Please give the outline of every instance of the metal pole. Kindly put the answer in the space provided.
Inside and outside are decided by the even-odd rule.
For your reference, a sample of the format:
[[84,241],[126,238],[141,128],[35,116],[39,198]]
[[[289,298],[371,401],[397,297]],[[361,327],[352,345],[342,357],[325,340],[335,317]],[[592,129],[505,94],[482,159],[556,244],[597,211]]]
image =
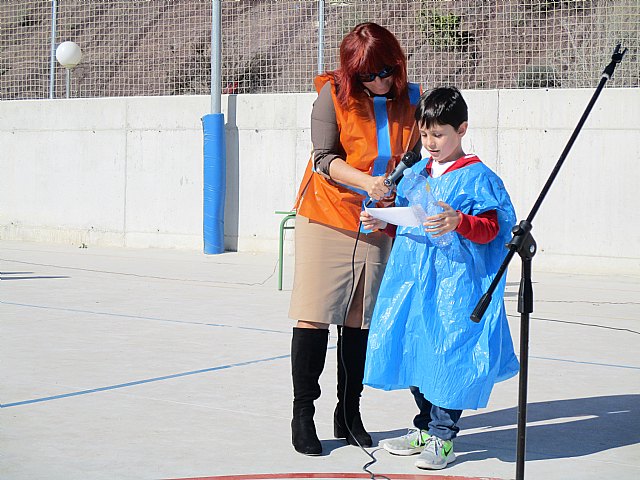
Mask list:
[[324,29],[324,0],[318,0],[318,53],[317,64],[318,74],[322,74],[324,70],[323,63],[323,57]]
[[517,429],[516,480],[524,480],[524,475],[526,456],[527,399],[528,381],[528,375],[530,315],[533,311],[533,291],[531,278],[532,264],[532,258],[536,252],[536,242],[530,234],[523,245],[524,252],[520,249],[519,253],[522,259],[521,266],[521,280],[518,298],[518,310],[521,314],[520,335],[520,361]]
[[71,70],[70,68],[66,68],[66,98],[68,99],[70,98],[71,82]]
[[57,14],[57,0],[52,0],[51,27],[51,41],[50,64],[50,77],[49,94],[49,98],[51,99],[55,98],[55,74],[56,60],[55,56],[56,46],[56,36]]
[[204,147],[203,170],[203,230],[204,254],[219,254],[224,252],[224,214],[226,187],[226,149],[224,116],[221,112],[221,0],[212,0],[211,52],[211,113],[202,117]]
[[221,113],[221,25],[221,0],[212,0],[212,16],[211,39],[211,113]]

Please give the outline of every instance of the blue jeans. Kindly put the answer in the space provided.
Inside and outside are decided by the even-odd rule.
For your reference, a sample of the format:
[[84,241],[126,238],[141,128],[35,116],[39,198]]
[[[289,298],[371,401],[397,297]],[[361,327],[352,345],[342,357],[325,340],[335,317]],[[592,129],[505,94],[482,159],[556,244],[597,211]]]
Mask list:
[[419,414],[414,417],[414,426],[419,429],[428,431],[429,434],[444,440],[450,440],[456,437],[460,429],[457,425],[463,410],[455,410],[438,407],[427,400],[417,387],[410,387],[410,390],[419,409]]

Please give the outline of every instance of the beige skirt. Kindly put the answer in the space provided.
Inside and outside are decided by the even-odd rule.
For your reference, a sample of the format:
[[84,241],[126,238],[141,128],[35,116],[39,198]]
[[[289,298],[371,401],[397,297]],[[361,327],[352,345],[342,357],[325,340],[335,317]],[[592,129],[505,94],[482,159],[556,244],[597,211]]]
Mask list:
[[[295,260],[294,281],[289,312],[289,318],[302,321],[342,325],[345,319],[345,314],[352,302],[363,301],[362,328],[368,328],[370,323],[377,295],[392,245],[391,237],[382,232],[375,232],[367,234],[360,233],[354,263],[356,269],[352,269],[352,260],[357,232],[330,227],[298,215],[295,222]],[[355,293],[354,277],[356,285],[359,281],[364,281],[364,293],[363,297],[349,299],[352,289]]]

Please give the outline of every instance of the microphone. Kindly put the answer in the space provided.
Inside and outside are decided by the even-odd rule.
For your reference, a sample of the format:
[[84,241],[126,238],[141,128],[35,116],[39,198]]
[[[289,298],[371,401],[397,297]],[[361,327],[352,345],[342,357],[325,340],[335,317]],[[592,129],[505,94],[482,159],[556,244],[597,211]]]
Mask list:
[[[395,184],[399,182],[403,175],[404,170],[411,167],[420,161],[420,156],[413,151],[407,151],[403,156],[400,162],[390,174],[384,181],[384,185],[390,188]],[[366,202],[365,206],[368,207],[375,201],[371,198]]]

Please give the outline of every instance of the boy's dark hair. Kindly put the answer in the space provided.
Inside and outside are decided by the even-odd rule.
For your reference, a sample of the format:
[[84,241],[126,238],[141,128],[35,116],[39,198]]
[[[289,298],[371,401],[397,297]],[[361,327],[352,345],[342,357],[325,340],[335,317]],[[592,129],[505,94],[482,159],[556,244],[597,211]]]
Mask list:
[[467,105],[460,92],[456,87],[438,87],[424,93],[420,98],[415,114],[415,118],[418,124],[427,128],[431,127],[433,124],[450,125],[457,130],[462,123],[468,121],[468,110]]

